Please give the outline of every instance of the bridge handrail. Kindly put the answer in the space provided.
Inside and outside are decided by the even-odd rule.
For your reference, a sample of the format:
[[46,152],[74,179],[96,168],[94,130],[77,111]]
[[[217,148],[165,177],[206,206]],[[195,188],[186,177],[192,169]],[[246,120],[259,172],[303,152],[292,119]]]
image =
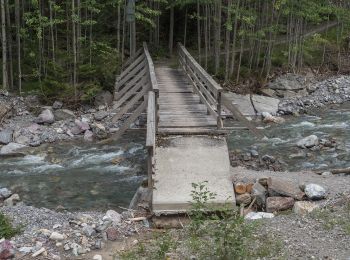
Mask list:
[[154,66],[153,61],[149,52],[148,47],[146,42],[143,43],[144,54],[145,54],[148,67],[150,80],[152,90],[156,93],[157,97],[159,93],[159,88],[158,83],[156,77],[155,70]]
[[224,90],[206,71],[192,56],[182,44],[178,42],[178,52],[182,66],[188,77],[192,82],[196,91],[200,97],[203,103],[207,106],[208,112],[217,118],[217,125],[219,129],[222,128],[221,107],[222,102],[221,99],[222,93]]

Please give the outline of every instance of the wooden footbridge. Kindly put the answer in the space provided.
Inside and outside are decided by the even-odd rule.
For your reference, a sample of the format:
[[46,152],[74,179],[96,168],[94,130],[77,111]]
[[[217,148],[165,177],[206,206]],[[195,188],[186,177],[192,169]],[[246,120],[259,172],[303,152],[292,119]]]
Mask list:
[[234,194],[230,177],[230,165],[227,144],[223,135],[227,130],[223,124],[223,116],[222,111],[228,111],[243,124],[257,135],[261,135],[245,118],[225,95],[225,91],[193,58],[183,45],[178,44],[178,57],[180,68],[175,68],[163,61],[154,66],[151,56],[145,43],[142,48],[124,64],[123,71],[116,80],[116,85],[113,123],[123,119],[116,137],[121,136],[138,117],[147,110],[147,130],[146,145],[148,152],[148,185],[152,193],[152,209],[155,214],[165,214],[180,213],[189,209],[191,198],[192,183],[207,181],[208,188],[217,194],[212,202],[216,204],[228,203],[234,207],[235,201]]

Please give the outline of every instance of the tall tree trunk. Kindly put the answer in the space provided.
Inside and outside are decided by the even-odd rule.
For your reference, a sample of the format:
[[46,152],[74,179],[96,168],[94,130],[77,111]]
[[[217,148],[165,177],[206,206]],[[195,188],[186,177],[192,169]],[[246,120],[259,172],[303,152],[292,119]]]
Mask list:
[[50,24],[50,34],[51,38],[52,54],[52,60],[54,64],[55,62],[55,47],[54,30],[53,13],[52,5],[55,4],[54,1],[55,0],[50,0],[49,3],[49,8]]
[[8,61],[9,59],[8,66],[8,70],[9,74],[8,75],[9,83],[9,87],[12,91],[14,89],[13,70],[13,66],[12,47],[12,39],[11,34],[12,36],[11,29],[11,23],[9,5],[8,0],[5,0],[5,9],[7,24],[6,29],[7,27],[7,34],[6,32],[7,37],[8,49]]
[[0,0],[1,10],[1,16],[2,36],[2,64],[3,84],[3,89],[8,90],[8,83],[7,64],[7,49],[6,30],[6,26],[5,7],[5,0]]
[[171,6],[170,11],[170,20],[169,37],[169,53],[172,57],[173,51],[174,34],[174,6]]
[[222,10],[221,0],[215,2],[215,37],[214,41],[215,61],[215,74],[218,74],[220,66],[221,46],[221,8]]
[[22,81],[21,58],[21,46],[20,27],[21,27],[20,22],[20,5],[19,0],[15,0],[15,14],[16,32],[17,51],[17,66],[18,80],[17,87],[20,94],[22,93]]
[[75,0],[72,0],[72,40],[73,58],[73,79],[74,97],[76,103],[77,101],[77,45],[76,36],[77,38],[76,31],[76,25],[74,17],[75,17]]
[[200,4],[199,0],[197,0],[197,37],[198,53],[198,59],[200,65],[201,63],[201,34],[200,17]]
[[188,11],[187,6],[185,12],[185,16],[184,31],[184,37],[183,44],[186,48],[187,36],[187,31],[188,15]]
[[[227,27],[226,30],[225,55],[225,81],[228,81],[229,79],[229,71],[230,53],[230,42],[231,32],[230,28]],[[228,24],[231,24],[231,10],[232,0],[228,0],[227,7],[227,19],[226,26],[228,26]]]

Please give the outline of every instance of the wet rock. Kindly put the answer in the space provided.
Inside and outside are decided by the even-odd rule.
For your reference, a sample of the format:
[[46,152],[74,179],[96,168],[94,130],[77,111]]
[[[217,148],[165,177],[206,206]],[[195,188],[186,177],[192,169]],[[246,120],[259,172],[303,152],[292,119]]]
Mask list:
[[94,116],[95,120],[100,121],[107,117],[109,114],[109,113],[105,111],[101,111],[99,112],[94,114]]
[[65,236],[63,234],[56,232],[52,232],[49,238],[52,240],[59,241],[61,241],[65,239]]
[[239,205],[249,205],[251,203],[252,199],[250,194],[249,193],[246,193],[238,195],[236,197],[236,203]]
[[268,197],[266,200],[266,212],[271,212],[269,213],[277,212],[290,209],[293,208],[294,204],[294,199],[290,197]]
[[21,135],[15,138],[15,142],[20,144],[27,145],[30,143],[30,140],[27,136]]
[[298,185],[292,182],[276,178],[271,178],[270,176],[267,181],[268,187],[268,191],[270,196],[282,196],[291,197],[297,200],[302,200],[305,194],[301,191]]
[[0,199],[5,199],[9,198],[12,194],[12,191],[8,190],[10,189],[5,188],[1,188],[0,191]]
[[275,163],[276,159],[272,156],[268,155],[264,155],[262,158],[263,161],[271,164]]
[[275,215],[271,213],[261,212],[249,212],[245,217],[245,219],[254,220],[266,218],[273,218],[274,216]]
[[13,258],[15,254],[15,250],[12,244],[9,240],[5,240],[0,243],[0,259],[11,259]]
[[319,206],[316,204],[312,202],[304,201],[296,201],[293,208],[293,212],[299,215],[304,215],[310,213],[314,210],[318,208]]
[[108,134],[106,129],[102,124],[96,123],[92,125],[92,129],[95,136],[100,139],[104,139],[107,138]]
[[12,143],[13,134],[13,130],[8,129],[4,129],[6,130],[0,131],[0,144],[1,144],[5,145],[10,143],[11,141]]
[[285,122],[285,120],[283,118],[279,117],[273,116],[269,113],[268,112],[264,112],[261,114],[263,118],[263,122],[268,123],[275,123],[280,124]]
[[93,132],[89,130],[87,130],[86,132],[85,130],[84,136],[84,140],[88,141],[92,141],[93,139]]
[[259,156],[259,155],[258,151],[257,151],[253,149],[253,150],[250,151],[251,156],[254,158],[258,158]]
[[119,232],[116,228],[111,227],[106,230],[107,239],[111,241],[115,241],[116,240],[120,237],[120,233]]
[[74,119],[75,118],[75,114],[71,110],[65,109],[57,109],[59,110],[55,110],[54,113],[56,120],[61,121],[61,120],[65,120]]
[[297,146],[300,148],[310,148],[315,146],[319,144],[319,140],[317,136],[315,135],[311,135],[302,139],[297,142]]
[[1,154],[9,154],[14,153],[18,150],[22,148],[23,148],[28,146],[16,143],[10,143],[6,145],[2,147],[1,146],[0,153]]
[[47,109],[46,109],[42,111],[40,115],[39,115],[35,121],[36,123],[43,124],[51,124],[55,122],[55,117],[51,110]]
[[251,194],[253,198],[256,198],[256,203],[259,207],[263,208],[264,207],[266,203],[266,199],[267,191],[261,184],[257,182],[257,183],[254,184],[252,188]]
[[105,220],[109,220],[113,222],[113,224],[117,224],[117,225],[121,223],[122,218],[121,214],[120,214],[117,212],[113,210],[108,210],[103,218]]
[[103,91],[96,95],[94,102],[94,104],[96,107],[103,106],[108,106],[112,104],[113,100],[113,95],[108,91]]
[[326,189],[319,185],[315,184],[308,184],[306,185],[305,186],[305,190],[304,188],[305,193],[309,199],[314,200],[318,200],[323,199],[326,197],[326,193],[327,193]]
[[4,200],[4,205],[7,206],[12,206],[16,205],[16,203],[20,201],[20,196],[18,194],[14,194],[12,195],[8,198]]

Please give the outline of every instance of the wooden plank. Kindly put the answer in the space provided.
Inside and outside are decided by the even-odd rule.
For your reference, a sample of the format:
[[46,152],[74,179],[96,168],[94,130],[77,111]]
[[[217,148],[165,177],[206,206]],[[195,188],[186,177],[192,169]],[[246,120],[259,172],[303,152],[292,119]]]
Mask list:
[[138,101],[143,97],[144,97],[147,92],[149,89],[149,87],[148,86],[144,86],[140,92],[139,92],[119,111],[118,112],[111,120],[114,124],[116,122],[135,105],[137,101]]
[[119,82],[125,78],[127,76],[129,76],[131,71],[141,63],[144,61],[145,57],[145,55],[143,54],[141,55],[135,59],[133,63],[124,70],[122,72],[119,76],[117,81]]
[[138,107],[134,112],[123,124],[115,134],[111,138],[101,141],[104,143],[106,143],[111,140],[116,140],[120,138],[129,127],[141,114],[147,107],[147,102],[148,104],[147,97],[146,95],[145,98],[143,102]]
[[134,61],[136,57],[141,56],[139,55],[143,54],[143,48],[139,48],[141,49],[138,49],[134,56],[129,57],[123,64],[123,68],[122,66],[123,69],[127,67]]
[[156,101],[155,94],[153,91],[149,91],[148,94],[148,98],[147,117],[147,130],[146,143],[146,147],[149,147],[154,148],[156,144]]
[[113,105],[113,108],[116,109],[123,105],[124,103],[134,95],[141,89],[146,85],[147,85],[147,81],[146,78],[142,78],[138,83],[134,85],[134,87],[130,90],[123,96],[118,100],[116,104]]
[[122,79],[121,78],[118,82],[118,86],[121,86],[137,75],[142,69],[146,66],[145,61],[142,61],[141,63],[136,66],[133,70],[128,73],[130,74],[126,74],[128,75]]
[[264,135],[253,126],[251,122],[249,122],[246,118],[236,107],[229,98],[225,97],[225,95],[222,95],[222,104],[232,113],[234,117],[247,127],[254,135],[261,139],[264,138]]
[[114,100],[118,101],[120,99],[131,89],[135,86],[136,83],[140,81],[147,77],[145,73],[146,73],[145,69],[142,71],[125,85],[124,87],[120,89],[121,90],[114,95]]
[[147,44],[144,41],[143,45],[146,58],[148,66],[150,79],[151,83],[151,85],[154,92],[155,90],[156,95],[158,95],[159,91],[158,83],[157,80],[156,76],[153,62],[148,50]]

